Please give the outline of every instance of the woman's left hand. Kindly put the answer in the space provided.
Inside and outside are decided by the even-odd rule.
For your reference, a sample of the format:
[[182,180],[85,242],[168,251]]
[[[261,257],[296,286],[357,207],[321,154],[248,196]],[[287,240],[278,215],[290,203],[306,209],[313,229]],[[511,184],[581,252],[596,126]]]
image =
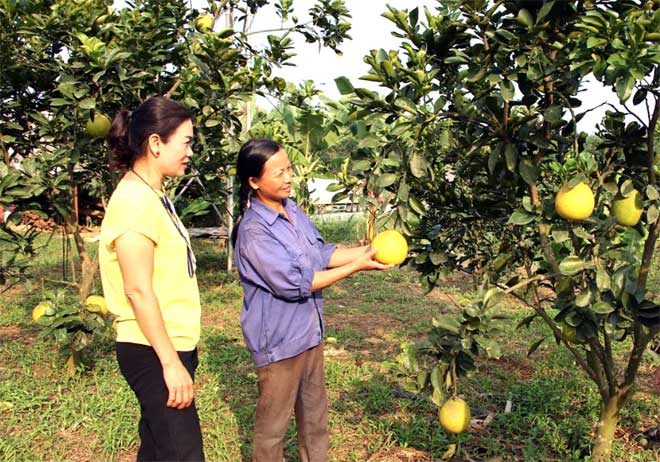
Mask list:
[[393,268],[393,265],[383,264],[373,259],[376,253],[377,253],[377,249],[366,247],[364,253],[354,261],[358,271],[369,270],[385,270]]

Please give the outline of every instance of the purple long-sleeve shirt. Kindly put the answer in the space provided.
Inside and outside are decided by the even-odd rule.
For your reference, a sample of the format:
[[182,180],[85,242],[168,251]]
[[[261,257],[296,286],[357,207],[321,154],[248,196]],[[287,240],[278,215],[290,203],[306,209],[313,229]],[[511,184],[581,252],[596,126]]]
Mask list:
[[245,212],[239,226],[235,250],[235,259],[244,293],[241,324],[245,341],[257,367],[295,356],[321,343],[324,331],[322,290],[311,292],[314,272],[325,270],[335,249],[334,245],[326,244],[315,226],[291,199],[284,200],[283,204],[290,220],[254,198]]

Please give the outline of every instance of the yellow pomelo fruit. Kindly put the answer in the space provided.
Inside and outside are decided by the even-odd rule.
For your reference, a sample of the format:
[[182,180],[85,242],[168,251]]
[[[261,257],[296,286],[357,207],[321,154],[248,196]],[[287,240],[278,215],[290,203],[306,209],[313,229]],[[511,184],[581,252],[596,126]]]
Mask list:
[[41,317],[45,315],[47,316],[51,316],[55,313],[51,302],[47,301],[43,301],[45,302],[41,302],[35,306],[32,312],[32,318],[35,323],[38,322]]
[[211,15],[205,14],[200,16],[196,19],[195,24],[196,28],[200,31],[205,31],[211,29],[213,25],[214,21],[213,17]]
[[91,295],[86,298],[84,305],[87,311],[100,313],[104,315],[108,313],[107,305],[103,296],[97,295]]
[[574,188],[569,188],[566,184],[560,189],[555,198],[555,210],[560,216],[568,220],[582,220],[588,218],[593,212],[595,205],[595,197],[589,186],[583,183],[579,183]]
[[466,401],[460,398],[450,398],[442,405],[439,411],[439,419],[443,428],[448,431],[456,434],[461,433],[468,428],[471,416],[469,407]]
[[111,122],[109,118],[105,115],[97,112],[94,116],[94,118],[89,118],[86,123],[86,132],[90,137],[95,138],[105,138],[108,134],[111,126]]
[[617,197],[612,204],[612,212],[615,217],[618,224],[626,226],[635,226],[639,221],[643,212],[643,201],[641,195],[638,190],[634,189],[628,197]]
[[389,231],[384,231],[375,236],[371,243],[371,247],[378,249],[378,250],[374,257],[379,263],[394,265],[400,265],[406,258],[408,250],[408,246],[405,238],[396,230],[387,230]]

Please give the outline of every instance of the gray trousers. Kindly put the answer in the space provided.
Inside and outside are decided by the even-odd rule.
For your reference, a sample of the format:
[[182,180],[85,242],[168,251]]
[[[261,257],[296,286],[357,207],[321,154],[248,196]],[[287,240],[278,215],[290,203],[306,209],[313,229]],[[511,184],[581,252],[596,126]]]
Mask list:
[[291,417],[295,412],[299,448],[302,462],[326,462],[328,446],[328,408],[323,363],[323,343],[296,356],[257,368],[259,396],[256,411],[256,419],[253,444],[253,462],[282,462],[285,435]]

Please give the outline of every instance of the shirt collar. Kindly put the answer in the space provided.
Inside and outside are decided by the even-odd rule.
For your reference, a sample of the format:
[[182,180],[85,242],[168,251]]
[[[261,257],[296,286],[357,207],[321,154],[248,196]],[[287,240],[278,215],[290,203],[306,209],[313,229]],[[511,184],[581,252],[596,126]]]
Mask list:
[[[253,198],[250,202],[250,208],[252,209],[264,219],[269,226],[273,225],[277,219],[280,214],[257,199]],[[297,214],[294,205],[293,201],[287,199],[283,199],[283,204],[286,210],[290,217]]]

